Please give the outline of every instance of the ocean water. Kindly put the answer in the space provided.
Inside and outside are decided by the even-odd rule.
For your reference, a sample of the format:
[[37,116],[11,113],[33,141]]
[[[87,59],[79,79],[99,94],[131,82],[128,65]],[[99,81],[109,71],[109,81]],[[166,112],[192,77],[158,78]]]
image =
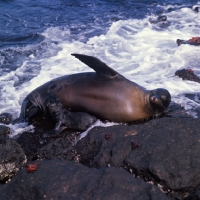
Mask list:
[[[92,71],[89,67],[85,65],[71,55],[71,53],[77,53],[95,56],[120,73],[127,78],[149,89],[159,88],[162,87],[168,89],[172,96],[172,101],[184,107],[186,111],[194,117],[199,117],[200,95],[199,96],[200,87],[199,83],[188,81],[184,81],[174,75],[178,69],[189,68],[193,70],[196,75],[200,76],[200,47],[185,45],[177,46],[176,39],[188,39],[195,36],[200,36],[200,13],[194,12],[193,7],[195,6],[200,7],[200,2],[191,0],[160,1],[134,0],[90,0],[71,1],[57,0],[53,1],[47,0],[38,0],[32,1],[26,0],[0,0],[0,23],[1,27],[0,32],[0,113],[5,112],[12,113],[14,118],[18,117],[20,112],[21,104],[26,95],[34,89],[44,83],[52,79],[63,75],[68,74]],[[167,16],[167,21],[153,24],[148,21],[155,19],[161,15]]]

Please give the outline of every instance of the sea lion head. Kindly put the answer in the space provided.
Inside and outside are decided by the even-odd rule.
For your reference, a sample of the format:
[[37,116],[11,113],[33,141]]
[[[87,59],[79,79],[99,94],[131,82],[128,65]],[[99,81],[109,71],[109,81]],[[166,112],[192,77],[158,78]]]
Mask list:
[[169,105],[171,101],[171,96],[168,90],[167,90],[163,88],[159,88],[152,90],[150,93],[149,98],[149,102],[152,109],[157,111],[158,112],[163,112]]
[[35,103],[26,98],[23,102],[21,108],[21,112],[19,118],[16,119],[11,123],[15,124],[20,123],[27,122],[29,123],[31,118],[35,115],[37,114],[38,110],[37,105],[35,105]]
[[65,109],[63,106],[63,104],[61,102],[57,97],[53,95],[48,95],[45,101],[46,108],[47,107],[49,108],[47,109],[51,116],[56,120],[57,120],[58,115],[60,119],[60,116],[62,116],[62,114]]

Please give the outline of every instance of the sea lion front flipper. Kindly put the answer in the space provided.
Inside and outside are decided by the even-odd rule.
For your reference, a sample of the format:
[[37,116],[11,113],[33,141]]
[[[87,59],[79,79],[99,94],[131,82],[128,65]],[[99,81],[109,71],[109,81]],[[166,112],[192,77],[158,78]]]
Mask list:
[[44,133],[43,136],[45,138],[59,136],[63,130],[67,129],[67,127],[63,126],[61,127],[58,128],[60,129],[53,129]]
[[112,78],[120,74],[117,73],[119,72],[117,72],[111,68],[106,65],[105,63],[98,59],[92,56],[85,55],[81,54],[71,54],[71,55],[76,57],[77,58],[82,62],[89,66],[90,67],[94,70],[96,71],[96,73],[104,75],[110,78]]

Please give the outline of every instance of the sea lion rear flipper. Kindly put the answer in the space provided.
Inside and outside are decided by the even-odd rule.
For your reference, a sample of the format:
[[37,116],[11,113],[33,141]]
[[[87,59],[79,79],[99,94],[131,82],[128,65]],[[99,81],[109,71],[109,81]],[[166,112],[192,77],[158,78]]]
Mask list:
[[116,76],[117,74],[118,76],[118,72],[117,72],[111,68],[106,65],[105,63],[98,59],[92,56],[85,55],[81,54],[71,54],[71,55],[76,57],[77,58],[82,62],[89,66],[90,67],[98,73],[106,76],[110,78],[112,78]]

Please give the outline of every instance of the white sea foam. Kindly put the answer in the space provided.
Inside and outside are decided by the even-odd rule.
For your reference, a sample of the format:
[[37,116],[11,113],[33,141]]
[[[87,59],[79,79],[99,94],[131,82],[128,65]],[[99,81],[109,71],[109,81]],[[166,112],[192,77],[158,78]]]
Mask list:
[[[56,27],[47,29],[43,34],[46,38],[46,41],[49,45],[46,51],[53,51],[52,48],[56,48],[55,52],[49,54],[50,56],[43,57],[36,61],[40,64],[41,68],[37,76],[16,88],[14,84],[17,78],[16,74],[24,73],[23,67],[27,67],[28,63],[26,62],[19,68],[15,72],[11,72],[3,77],[0,77],[1,86],[1,101],[0,112],[8,111],[17,116],[20,111],[20,106],[23,99],[29,92],[49,80],[65,74],[79,73],[93,70],[85,65],[71,55],[71,53],[80,53],[95,56],[120,73],[129,79],[149,89],[159,88],[162,87],[168,89],[172,96],[172,100],[182,106],[191,114],[195,117],[196,115],[194,109],[199,107],[200,103],[197,101],[193,101],[184,96],[185,93],[194,93],[199,92],[199,84],[191,81],[184,81],[174,75],[178,69],[187,68],[192,68],[196,74],[200,76],[200,69],[199,65],[200,57],[200,47],[196,46],[182,45],[178,47],[176,43],[176,39],[188,39],[195,36],[199,36],[199,28],[200,14],[194,12],[188,8],[183,8],[166,14],[168,18],[168,25],[164,28],[158,24],[151,24],[148,19],[157,16],[148,16],[142,20],[135,19],[121,20],[113,23],[108,31],[105,35],[96,36],[91,38],[85,43],[71,39],[70,32],[67,28],[58,28]],[[35,59],[34,56],[30,56],[30,59]],[[168,10],[169,6],[164,8]]]
[[9,136],[10,138],[17,137],[24,132],[32,132],[33,134],[34,130],[34,126],[33,125],[29,125],[26,123],[20,123],[18,124],[14,124],[16,125],[11,124],[7,125],[10,129],[11,130],[11,134]]
[[99,120],[97,120],[94,124],[85,131],[81,133],[79,139],[81,139],[85,137],[91,129],[98,126],[105,127],[117,125],[120,123],[109,122],[105,123]]

